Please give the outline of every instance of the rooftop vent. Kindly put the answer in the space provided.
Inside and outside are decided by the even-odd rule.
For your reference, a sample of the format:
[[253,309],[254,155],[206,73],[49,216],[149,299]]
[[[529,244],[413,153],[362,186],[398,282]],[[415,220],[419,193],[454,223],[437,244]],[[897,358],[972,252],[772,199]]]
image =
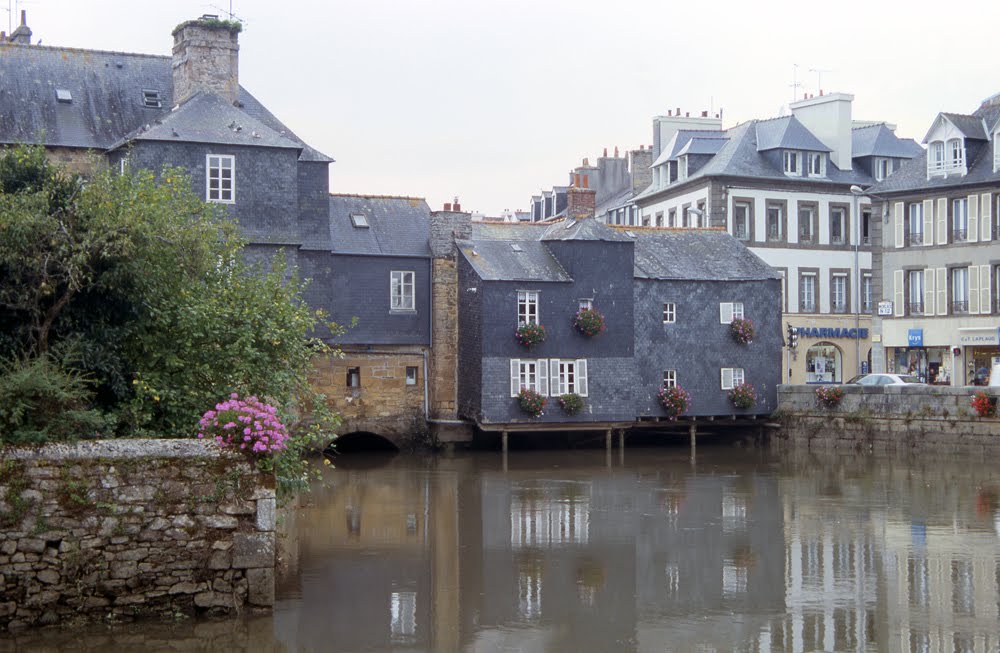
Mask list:
[[162,108],[162,100],[159,91],[154,89],[142,89],[142,98],[143,106],[149,108]]
[[56,89],[56,98],[59,103],[65,103],[67,104],[72,103],[72,95],[70,91],[66,89]]
[[369,228],[369,223],[366,216],[364,214],[356,213],[352,213],[350,217],[352,224],[355,228]]
[[515,252],[522,252],[523,250],[521,246],[519,244],[515,243],[511,243],[510,245],[511,249]]

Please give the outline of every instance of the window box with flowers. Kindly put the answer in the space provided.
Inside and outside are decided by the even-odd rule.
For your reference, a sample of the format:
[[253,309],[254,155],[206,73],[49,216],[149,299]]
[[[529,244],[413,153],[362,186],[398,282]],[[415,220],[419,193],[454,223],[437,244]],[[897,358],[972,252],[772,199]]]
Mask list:
[[995,417],[997,410],[997,397],[993,397],[985,392],[981,391],[975,393],[972,398],[971,403],[978,416],[983,417]]
[[567,393],[559,396],[558,401],[561,408],[568,415],[576,415],[584,408],[584,400],[579,394],[573,393]]
[[755,335],[755,329],[752,320],[741,318],[734,318],[730,324],[730,332],[733,338],[738,344],[745,345],[749,344],[753,339]]
[[728,399],[736,408],[743,409],[747,409],[751,408],[756,404],[757,398],[754,387],[748,383],[740,383],[728,391]]
[[832,409],[838,406],[843,398],[844,392],[842,388],[837,386],[821,386],[815,389],[816,400],[818,405],[823,408]]
[[528,348],[541,343],[545,341],[545,330],[542,325],[535,323],[528,323],[519,325],[515,332],[515,336],[521,345]]
[[583,335],[589,337],[594,337],[603,333],[606,329],[604,316],[600,312],[593,308],[581,308],[574,317],[573,325],[576,330]]
[[543,395],[536,391],[529,388],[522,388],[517,396],[519,405],[522,411],[532,417],[538,417],[542,415],[547,401]]
[[689,409],[691,401],[689,393],[679,386],[672,386],[670,387],[661,387],[658,393],[658,399],[661,405],[667,413],[668,419],[673,420],[682,415]]

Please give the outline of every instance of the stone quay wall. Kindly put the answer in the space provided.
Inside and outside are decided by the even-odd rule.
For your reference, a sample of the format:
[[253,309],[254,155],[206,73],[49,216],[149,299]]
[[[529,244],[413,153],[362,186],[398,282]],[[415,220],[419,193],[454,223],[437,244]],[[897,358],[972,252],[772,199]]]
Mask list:
[[271,607],[274,599],[275,535],[276,509],[273,479],[257,471],[246,457],[220,451],[215,443],[196,440],[115,440],[46,445],[36,449],[10,448],[0,451],[0,628],[6,630],[91,619],[110,619],[202,613],[223,614]]
[[989,455],[1000,455],[1000,419],[993,417],[979,417],[970,404],[975,392],[983,391],[996,398],[1000,393],[996,388],[936,386],[884,386],[880,387],[842,386],[844,397],[834,409],[818,406],[814,385],[781,385],[778,391],[778,407],[771,419],[779,427],[770,431],[771,446],[777,448],[806,448],[810,450],[904,452],[934,451]]

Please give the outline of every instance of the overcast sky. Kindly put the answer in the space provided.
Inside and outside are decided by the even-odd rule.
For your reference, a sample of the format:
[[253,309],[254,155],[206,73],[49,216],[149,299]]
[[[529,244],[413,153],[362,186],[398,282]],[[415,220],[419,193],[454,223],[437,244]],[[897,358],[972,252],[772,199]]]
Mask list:
[[[854,93],[854,118],[884,120],[898,125],[897,134],[921,141],[937,111],[972,112],[982,99],[1000,91],[996,30],[1000,23],[1000,2],[955,0],[946,4],[909,0],[758,1],[632,0],[566,2],[545,0],[232,0],[232,12],[242,20],[240,82],[305,141],[337,160],[331,167],[331,192],[424,196],[434,209],[457,194],[464,207],[494,215],[505,209],[525,208],[538,190],[567,183],[567,172],[585,157],[596,158],[605,147],[625,150],[652,143],[651,117],[678,107],[692,114],[723,108],[725,128],[748,119],[774,117],[791,99],[795,64],[801,93],[818,93],[818,69],[822,71],[822,90]],[[6,6],[26,9],[35,40],[50,45],[169,55],[174,25],[205,13],[226,14],[230,0],[0,0]]]

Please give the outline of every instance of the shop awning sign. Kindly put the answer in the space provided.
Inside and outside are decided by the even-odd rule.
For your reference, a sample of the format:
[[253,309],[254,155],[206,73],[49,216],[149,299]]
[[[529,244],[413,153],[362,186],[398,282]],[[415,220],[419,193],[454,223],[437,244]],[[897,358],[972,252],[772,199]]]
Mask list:
[[995,345],[1000,344],[1000,328],[986,327],[958,327],[959,339],[959,343],[963,346]]
[[923,329],[908,329],[907,341],[908,347],[923,347]]

